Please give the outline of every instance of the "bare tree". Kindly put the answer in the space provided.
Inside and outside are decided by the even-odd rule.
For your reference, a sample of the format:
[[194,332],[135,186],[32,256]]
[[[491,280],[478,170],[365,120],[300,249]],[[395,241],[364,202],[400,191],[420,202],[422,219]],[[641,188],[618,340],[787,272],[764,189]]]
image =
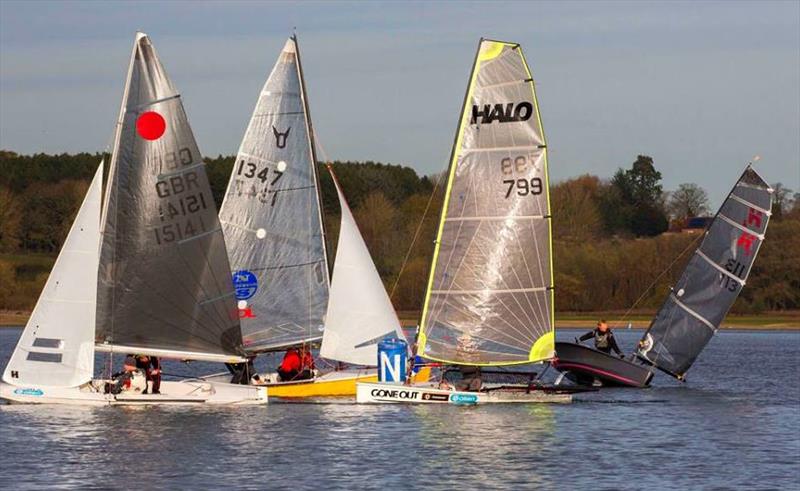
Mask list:
[[668,202],[668,209],[673,218],[679,219],[707,215],[709,212],[709,202],[707,193],[703,188],[693,183],[684,183],[679,185],[678,189],[670,194]]

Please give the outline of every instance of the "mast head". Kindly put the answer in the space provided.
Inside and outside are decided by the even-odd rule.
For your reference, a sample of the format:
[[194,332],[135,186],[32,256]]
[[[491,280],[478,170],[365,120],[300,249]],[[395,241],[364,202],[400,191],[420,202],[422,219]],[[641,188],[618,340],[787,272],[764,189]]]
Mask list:
[[294,35],[288,38],[283,48],[283,53],[288,53],[292,54],[296,53],[296,38]]

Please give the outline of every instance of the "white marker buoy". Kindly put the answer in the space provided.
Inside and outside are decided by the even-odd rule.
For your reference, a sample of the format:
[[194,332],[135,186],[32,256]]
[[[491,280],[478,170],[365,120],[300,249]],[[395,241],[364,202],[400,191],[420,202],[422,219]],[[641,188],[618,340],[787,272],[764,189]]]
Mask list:
[[242,309],[246,309],[248,304],[246,300],[239,300],[238,303],[238,308],[244,310]]
[[262,239],[265,238],[266,234],[266,230],[263,228],[259,228],[256,232],[256,236],[258,239]]
[[285,171],[287,167],[287,163],[284,161],[279,161],[277,164],[277,169],[279,172],[283,172]]

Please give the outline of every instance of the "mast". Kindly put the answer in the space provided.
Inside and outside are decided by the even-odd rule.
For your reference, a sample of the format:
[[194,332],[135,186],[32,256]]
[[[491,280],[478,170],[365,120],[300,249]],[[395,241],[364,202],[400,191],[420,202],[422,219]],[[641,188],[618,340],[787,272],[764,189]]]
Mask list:
[[532,76],[518,44],[482,39],[476,55],[452,152],[444,201],[421,319],[418,352],[424,357],[449,363],[490,366],[537,362],[553,356],[554,336],[552,249],[546,147]]
[[328,235],[322,207],[322,198],[317,159],[313,124],[310,113],[310,106],[306,90],[305,81],[300,54],[299,44],[297,40],[297,34],[291,36],[295,44],[298,74],[301,90],[301,99],[305,116],[308,137],[317,195],[318,211],[322,233],[322,243],[325,254],[326,268],[325,268],[328,275],[328,284],[330,287],[331,263],[327,246],[327,239]]

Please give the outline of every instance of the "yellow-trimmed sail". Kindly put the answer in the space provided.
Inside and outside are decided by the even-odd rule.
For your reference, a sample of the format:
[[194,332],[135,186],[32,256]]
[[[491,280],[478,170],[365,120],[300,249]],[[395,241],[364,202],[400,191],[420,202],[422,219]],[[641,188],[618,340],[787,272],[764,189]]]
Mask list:
[[546,144],[532,77],[519,44],[481,39],[472,70],[452,153],[445,196],[423,308],[417,351],[424,357],[449,363],[491,366],[534,362],[552,358],[554,350],[554,310],[551,227]]

